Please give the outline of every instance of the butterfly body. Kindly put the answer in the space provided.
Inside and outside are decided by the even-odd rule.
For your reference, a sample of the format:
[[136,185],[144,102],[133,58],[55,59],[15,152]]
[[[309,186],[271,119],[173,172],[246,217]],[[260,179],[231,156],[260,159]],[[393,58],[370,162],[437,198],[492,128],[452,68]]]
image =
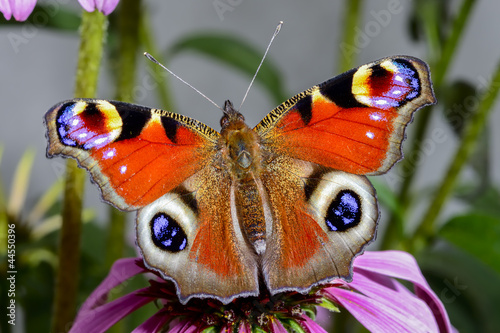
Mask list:
[[435,102],[427,66],[418,59],[404,56],[386,58],[357,68],[296,95],[272,111],[254,128],[247,126],[242,115],[227,101],[224,107],[220,133],[193,119],[166,111],[113,101],[78,99],[59,103],[47,112],[45,119],[48,130],[48,156],[61,155],[75,158],[91,175],[100,188],[104,199],[121,210],[136,211],[137,242],[147,265],[175,283],[181,301],[186,302],[193,297],[214,297],[226,303],[237,297],[257,295],[263,286],[273,294],[284,291],[307,292],[312,286],[337,278],[350,279],[352,275],[352,260],[374,239],[379,215],[375,191],[366,176],[386,173],[401,157],[401,146],[405,128],[418,108]]

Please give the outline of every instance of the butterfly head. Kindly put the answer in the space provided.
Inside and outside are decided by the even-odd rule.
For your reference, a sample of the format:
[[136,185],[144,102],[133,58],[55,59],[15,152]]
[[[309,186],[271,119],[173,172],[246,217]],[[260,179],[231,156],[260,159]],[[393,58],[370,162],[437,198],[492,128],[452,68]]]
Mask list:
[[240,126],[240,127],[245,124],[245,119],[243,115],[241,113],[234,109],[232,102],[228,100],[226,100],[224,104],[224,106],[223,110],[224,114],[220,122],[223,131],[227,126],[231,125],[231,127]]
[[246,125],[243,115],[234,108],[231,102],[227,100],[224,105],[224,114],[221,120],[221,146],[227,163],[232,166],[233,172],[239,180],[246,179],[253,172],[258,165],[258,138],[256,133]]

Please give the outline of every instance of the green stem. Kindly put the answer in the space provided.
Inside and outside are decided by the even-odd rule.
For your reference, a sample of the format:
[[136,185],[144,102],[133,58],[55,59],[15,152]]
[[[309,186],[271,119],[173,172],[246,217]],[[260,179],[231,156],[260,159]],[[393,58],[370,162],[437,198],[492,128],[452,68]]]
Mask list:
[[428,209],[424,217],[415,234],[416,238],[422,237],[427,241],[435,235],[437,218],[444,204],[449,197],[455,185],[461,170],[471,155],[478,139],[484,127],[489,114],[493,108],[500,86],[500,61],[497,68],[490,85],[483,95],[477,110],[472,117],[470,122],[467,126],[462,139],[458,150],[448,170],[445,174],[446,175]]
[[356,44],[356,26],[360,24],[361,18],[362,0],[347,0],[345,3],[346,10],[344,15],[345,19],[343,29],[343,39],[340,45],[341,54],[340,55],[339,72],[345,72],[356,66],[356,57],[360,51]]
[[[464,0],[460,9],[453,23],[451,33],[441,48],[438,38],[438,26],[439,18],[429,12],[431,10],[430,6],[435,5],[429,2],[424,2],[426,9],[420,18],[423,20],[430,50],[440,49],[441,52],[434,51],[440,54],[439,60],[435,59],[431,62],[432,68],[431,72],[435,89],[439,90],[442,85],[453,56],[458,46],[465,27],[472,11],[475,0]],[[404,170],[404,178],[398,195],[400,199],[401,207],[404,216],[410,205],[410,192],[416,172],[416,166],[412,161],[411,154],[418,154],[427,130],[431,118],[433,107],[428,107],[418,112],[415,127],[415,136],[412,142],[409,155],[401,163],[400,170]],[[397,242],[403,238],[403,229],[402,222],[398,217],[393,214],[388,224],[386,234],[381,236],[382,249],[393,248]],[[427,11],[430,15],[426,15]]]
[[[149,61],[148,71],[153,78],[154,83],[160,103],[161,108],[174,112],[174,105],[172,96],[170,92],[168,77],[168,73],[159,66]],[[159,51],[154,42],[156,40],[153,36],[151,28],[149,24],[150,20],[148,19],[147,15],[144,11],[141,16],[140,25],[140,40],[145,49],[145,51],[153,55],[156,59],[162,63],[165,63],[160,52]]]
[[442,50],[441,56],[437,65],[433,69],[433,80],[436,87],[441,87],[447,72],[448,68],[452,61],[452,58],[463,34],[464,29],[473,10],[473,6],[476,2],[476,0],[464,0],[460,9],[454,21],[451,33],[443,47]]
[[135,0],[121,0],[119,10],[118,24],[119,44],[118,74],[116,98],[121,101],[128,102],[134,102],[133,94],[136,83],[136,71],[137,53],[139,49],[139,34],[142,2]]
[[[69,160],[67,165],[62,213],[62,223],[59,248],[59,260],[54,301],[54,310],[52,322],[52,332],[66,332],[74,318],[76,307],[77,291],[79,276],[80,250],[81,222],[82,199],[84,191],[85,171],[78,169],[75,160]],[[81,27],[81,38],[76,75],[75,97],[91,97],[95,96],[102,51],[102,45],[106,27],[106,17],[98,11],[90,13],[83,11]]]

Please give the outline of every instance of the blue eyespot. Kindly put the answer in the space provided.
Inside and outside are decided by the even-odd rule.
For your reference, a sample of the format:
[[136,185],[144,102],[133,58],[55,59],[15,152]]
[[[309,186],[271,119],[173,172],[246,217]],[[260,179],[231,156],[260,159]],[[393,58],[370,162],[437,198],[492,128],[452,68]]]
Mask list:
[[328,208],[325,222],[328,228],[332,231],[345,231],[357,225],[361,219],[361,204],[359,196],[354,191],[348,190],[344,190],[339,192]]
[[157,213],[151,221],[151,225],[152,239],[155,245],[164,250],[171,252],[179,252],[185,249],[187,245],[187,237],[184,231],[178,223],[170,216],[164,213]]

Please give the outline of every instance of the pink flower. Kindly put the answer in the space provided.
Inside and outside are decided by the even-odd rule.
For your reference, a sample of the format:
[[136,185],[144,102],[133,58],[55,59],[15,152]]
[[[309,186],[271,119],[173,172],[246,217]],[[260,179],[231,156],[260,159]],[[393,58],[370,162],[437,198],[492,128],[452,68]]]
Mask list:
[[[371,331],[376,332],[451,332],[452,328],[444,306],[436,295],[430,288],[422,274],[415,259],[410,254],[399,251],[382,251],[378,252],[367,252],[355,259],[353,282],[345,283],[350,289],[334,287],[322,289],[326,296],[344,307],[362,324]],[[406,280],[414,284],[415,295],[410,291],[394,278]]]
[[[348,283],[340,279],[334,280],[330,284],[316,287],[309,293],[304,295],[295,292],[283,293],[275,295],[264,294],[257,297],[239,298],[226,305],[212,299],[193,299],[184,305],[178,301],[173,283],[162,279],[150,280],[150,285],[110,302],[105,302],[111,290],[135,275],[142,273],[152,273],[145,268],[140,258],[119,259],[113,266],[108,276],[90,296],[82,306],[70,332],[104,332],[115,323],[132,312],[148,303],[156,300],[161,309],[132,332],[138,333],[166,331],[171,333],[190,332],[201,332],[208,328],[218,332],[251,332],[258,328],[265,331],[282,333],[292,330],[310,332],[327,332],[314,320],[316,307],[320,306],[336,312],[340,306],[348,311],[371,332],[451,332],[452,328],[443,305],[429,286],[421,273],[415,260],[411,255],[398,251],[381,251],[379,252],[367,252],[355,259],[353,281]],[[402,279],[413,283],[415,292],[411,292],[395,279]]]
[[36,4],[36,0],[0,0],[0,12],[2,12],[6,20],[10,20],[11,17],[14,16],[15,20],[20,21],[25,21],[33,10]]
[[[0,12],[2,12],[6,20],[10,20],[11,17],[14,16],[15,20],[20,21],[25,21],[29,16],[32,12],[36,4],[37,0],[0,0]],[[119,1],[120,0],[78,0],[81,5],[86,11],[91,12],[95,10],[96,8],[105,15],[109,15],[116,7]]]
[[97,10],[101,12],[105,15],[109,15],[112,11],[113,12],[117,5],[119,1],[120,0],[78,0],[80,4],[86,11],[91,12],[95,10],[97,7]]

